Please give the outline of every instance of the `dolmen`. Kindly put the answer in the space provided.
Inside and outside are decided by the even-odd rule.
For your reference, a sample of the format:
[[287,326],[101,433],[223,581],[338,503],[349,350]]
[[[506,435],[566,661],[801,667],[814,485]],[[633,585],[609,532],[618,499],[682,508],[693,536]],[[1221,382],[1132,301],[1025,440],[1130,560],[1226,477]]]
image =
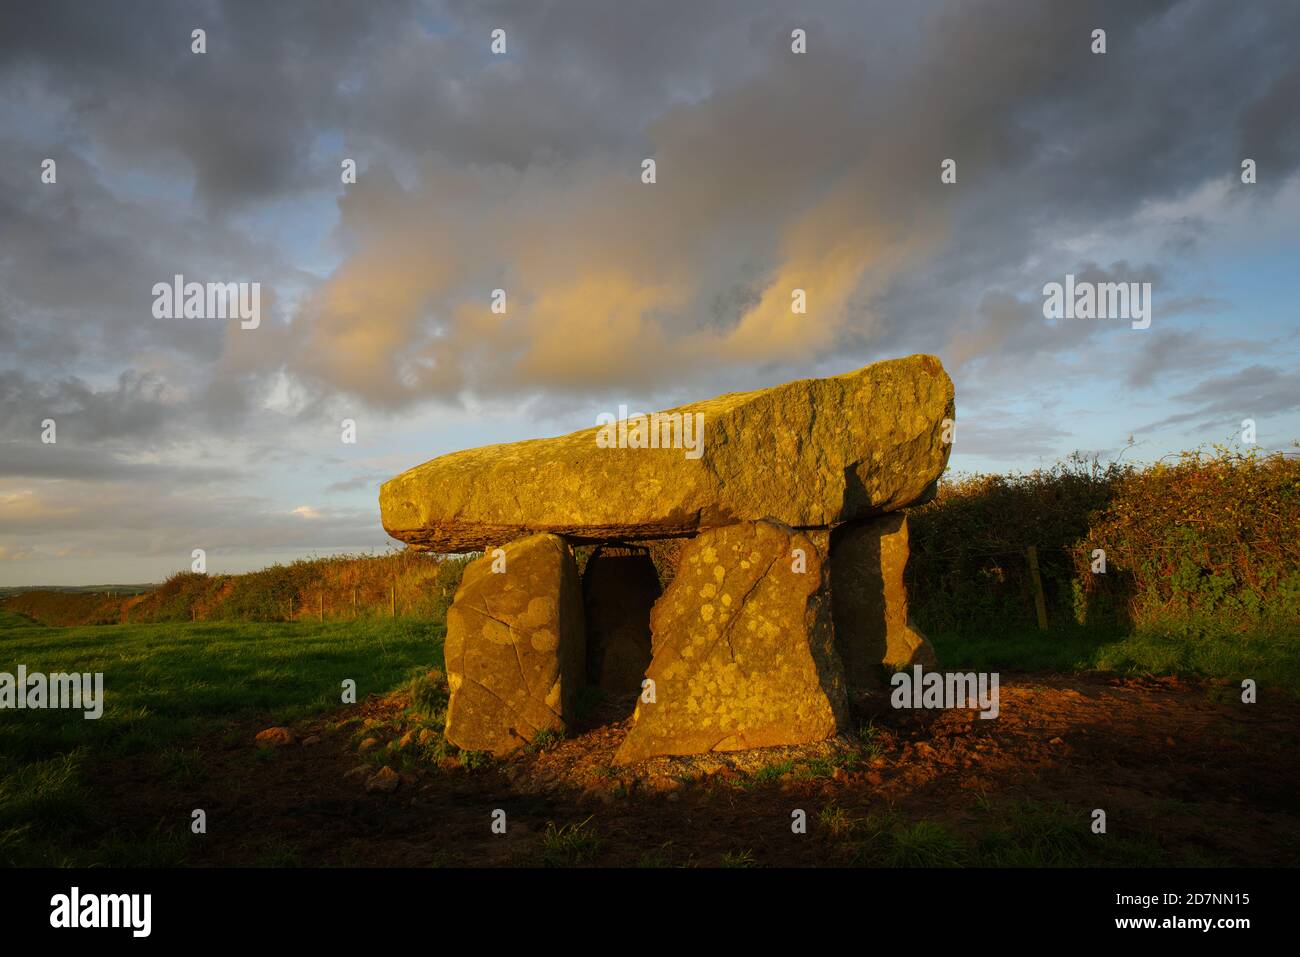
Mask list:
[[[564,436],[461,451],[433,459],[384,483],[379,497],[387,533],[415,548],[445,553],[484,552],[467,566],[447,617],[445,656],[450,695],[445,738],[462,749],[508,755],[547,732],[562,734],[571,726],[583,687],[637,700],[632,722],[615,760],[624,765],[652,757],[816,742],[848,729],[850,690],[877,690],[889,669],[936,664],[930,643],[909,619],[904,573],[909,551],[906,508],[930,499],[951,452],[954,386],[935,356],[917,355],[873,364],[852,373],[732,394],[649,415],[602,416],[596,427]],[[667,540],[678,540],[671,569],[656,567],[655,550]],[[595,545],[581,571],[574,553]]]

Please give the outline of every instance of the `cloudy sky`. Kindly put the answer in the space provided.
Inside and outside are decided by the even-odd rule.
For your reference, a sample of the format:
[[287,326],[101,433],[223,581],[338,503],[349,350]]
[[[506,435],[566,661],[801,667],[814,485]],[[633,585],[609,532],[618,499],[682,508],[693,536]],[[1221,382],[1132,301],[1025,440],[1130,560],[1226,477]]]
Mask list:
[[[622,403],[643,411],[922,351],[939,355],[958,386],[957,469],[1027,470],[1080,450],[1144,460],[1236,436],[1251,417],[1263,447],[1287,449],[1300,434],[1300,3],[1193,0],[1132,3],[596,0],[492,2],[6,2],[0,15],[0,584],[160,581],[206,548],[210,572],[239,571],[306,554],[389,547],[376,507],[380,481],[447,450],[588,428]],[[1151,328],[1116,319],[1045,319],[1043,286],[1071,274],[1082,280],[1152,283]],[[261,282],[262,321],[155,318],[153,286],[179,274],[194,282]],[[807,290],[808,314],[790,314],[790,289]],[[506,315],[488,308],[495,288],[506,290]],[[356,444],[341,441],[342,420],[356,420]],[[656,160],[656,183],[641,182],[643,159]],[[192,30],[206,31],[206,54],[192,52]],[[792,30],[806,30],[806,53],[792,52]],[[956,183],[941,182],[943,160],[956,161]],[[1246,158],[1256,161],[1257,183],[1241,182]],[[356,184],[341,181],[344,160],[356,161]],[[1106,30],[1106,53],[1091,52],[1096,28]],[[55,183],[42,182],[43,160],[55,159]],[[55,420],[57,442],[42,442],[44,420]],[[505,30],[505,53],[491,50],[493,30]]]

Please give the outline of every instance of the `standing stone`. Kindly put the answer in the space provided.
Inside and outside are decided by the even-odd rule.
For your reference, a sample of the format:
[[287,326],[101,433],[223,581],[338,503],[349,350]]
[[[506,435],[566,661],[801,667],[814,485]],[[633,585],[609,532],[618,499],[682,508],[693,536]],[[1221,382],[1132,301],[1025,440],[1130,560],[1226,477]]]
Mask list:
[[517,750],[543,730],[564,731],[583,680],[585,667],[585,638],[580,585],[573,552],[561,538],[550,534],[538,534],[511,542],[468,565],[447,617],[445,656],[450,696],[445,733],[447,740],[463,750],[488,751],[498,756]]
[[919,664],[931,669],[938,664],[932,645],[910,620],[904,574],[910,550],[906,514],[891,514],[836,529],[831,542],[831,586],[836,646],[844,666],[846,679],[851,687],[869,689],[882,686],[882,666],[901,668]]
[[622,545],[602,545],[593,553],[584,570],[582,582],[587,638],[588,682],[610,695],[621,697],[639,691],[644,674],[651,660],[650,613],[661,591],[654,563],[645,548]]
[[654,656],[646,676],[654,681],[655,704],[639,698],[631,729],[615,758],[624,765],[656,755],[687,754],[812,742],[830,737],[847,725],[848,709],[842,669],[834,649],[826,561],[811,539],[774,520],[765,519],[706,531],[685,545],[674,580],[656,605],[651,616]]

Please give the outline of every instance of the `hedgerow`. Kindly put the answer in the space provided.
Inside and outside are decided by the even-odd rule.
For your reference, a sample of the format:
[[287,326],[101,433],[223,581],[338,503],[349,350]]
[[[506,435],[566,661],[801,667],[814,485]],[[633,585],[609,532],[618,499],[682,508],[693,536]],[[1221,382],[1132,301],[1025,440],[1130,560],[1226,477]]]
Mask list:
[[960,475],[942,480],[935,500],[911,512],[912,554],[907,573],[914,615],[922,627],[950,633],[988,633],[990,629],[1020,629],[1036,627],[1029,548],[1034,545],[1052,628],[1099,628],[1113,632],[1151,627],[1189,631],[1246,630],[1267,619],[1300,619],[1300,461],[1293,455],[1217,447],[1188,453],[1142,468],[1075,456],[1053,467],[1015,475]]

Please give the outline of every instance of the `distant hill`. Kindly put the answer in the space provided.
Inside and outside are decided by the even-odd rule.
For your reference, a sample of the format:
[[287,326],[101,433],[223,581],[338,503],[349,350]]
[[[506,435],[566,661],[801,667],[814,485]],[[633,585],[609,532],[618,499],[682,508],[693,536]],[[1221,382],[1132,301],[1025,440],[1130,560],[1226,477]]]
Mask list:
[[76,586],[56,585],[0,586],[0,600],[26,592],[39,591],[51,591],[69,593],[83,593],[125,595],[135,595],[147,593],[159,587],[159,583],[146,583],[144,584],[109,584]]
[[307,559],[236,575],[180,572],[161,584],[33,587],[3,587],[0,596],[5,608],[47,625],[64,626],[120,623],[225,620],[350,619],[362,617],[408,617],[441,618],[454,594],[467,558],[450,558],[406,550],[382,555],[344,555]]

